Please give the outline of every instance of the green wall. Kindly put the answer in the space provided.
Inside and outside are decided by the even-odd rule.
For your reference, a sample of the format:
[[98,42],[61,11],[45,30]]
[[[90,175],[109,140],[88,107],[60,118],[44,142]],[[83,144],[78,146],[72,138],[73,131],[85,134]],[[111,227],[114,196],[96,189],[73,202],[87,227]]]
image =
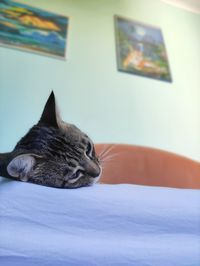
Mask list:
[[[160,148],[188,156],[195,159],[200,160],[200,53],[199,45],[200,41],[200,16],[167,5],[158,0],[42,0],[26,0],[22,2],[61,14],[70,16],[69,39],[66,61],[55,59],[26,52],[0,47],[0,152],[11,150],[19,139],[33,124],[37,122],[42,111],[43,106],[52,88],[57,97],[62,115],[64,120],[75,124],[90,135],[95,142],[112,142],[136,144]],[[114,28],[114,18],[115,14],[160,27],[163,33],[166,45],[174,83],[169,83],[118,72],[116,66],[116,58]]]

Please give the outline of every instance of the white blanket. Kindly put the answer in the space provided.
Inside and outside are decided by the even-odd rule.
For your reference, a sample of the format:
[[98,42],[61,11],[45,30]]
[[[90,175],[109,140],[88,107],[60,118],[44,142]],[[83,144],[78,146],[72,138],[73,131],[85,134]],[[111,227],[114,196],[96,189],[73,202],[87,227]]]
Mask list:
[[72,266],[76,265],[85,266],[95,265],[104,266],[128,265],[133,266],[200,266],[200,191],[196,190],[173,189],[132,185],[99,185],[78,189],[55,189],[31,184],[12,181],[1,178],[0,183],[0,266]]

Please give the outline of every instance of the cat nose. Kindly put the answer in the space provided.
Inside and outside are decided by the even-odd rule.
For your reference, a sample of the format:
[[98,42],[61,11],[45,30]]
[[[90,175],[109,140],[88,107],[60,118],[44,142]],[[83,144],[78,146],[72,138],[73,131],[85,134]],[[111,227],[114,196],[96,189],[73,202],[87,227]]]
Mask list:
[[95,162],[91,161],[90,162],[86,164],[84,168],[85,168],[86,173],[90,176],[95,178],[96,177],[100,175],[101,170],[100,168]]
[[95,177],[94,178],[99,176],[101,172],[101,170],[99,166],[97,166],[95,170],[96,171],[94,171],[91,173],[90,174],[91,177]]

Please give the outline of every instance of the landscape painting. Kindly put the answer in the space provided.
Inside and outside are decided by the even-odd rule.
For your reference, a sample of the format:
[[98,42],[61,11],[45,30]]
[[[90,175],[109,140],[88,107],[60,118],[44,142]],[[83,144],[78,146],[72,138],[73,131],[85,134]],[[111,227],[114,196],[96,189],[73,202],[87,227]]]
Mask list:
[[56,57],[64,59],[66,55],[67,37],[68,27],[69,21],[68,17],[62,16],[33,7],[17,2],[5,0],[0,0],[0,44],[2,45],[25,50],[42,54]]
[[172,80],[165,46],[161,30],[158,28],[117,16],[116,15],[115,20],[116,41],[117,55],[118,70],[121,71],[138,75],[156,79],[169,82],[172,82]]

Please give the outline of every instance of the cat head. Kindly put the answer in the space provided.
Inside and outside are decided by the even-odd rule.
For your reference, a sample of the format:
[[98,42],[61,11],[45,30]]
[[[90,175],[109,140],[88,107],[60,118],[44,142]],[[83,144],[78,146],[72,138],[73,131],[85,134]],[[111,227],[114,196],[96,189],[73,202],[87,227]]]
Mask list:
[[4,154],[0,154],[0,175],[8,177],[17,180],[35,183],[48,186],[66,188],[74,188],[91,185],[99,179],[101,170],[98,158],[95,153],[94,145],[90,138],[74,125],[62,121],[57,110],[54,93],[52,92],[48,99],[39,122],[31,128],[28,132],[17,144],[11,153]]

